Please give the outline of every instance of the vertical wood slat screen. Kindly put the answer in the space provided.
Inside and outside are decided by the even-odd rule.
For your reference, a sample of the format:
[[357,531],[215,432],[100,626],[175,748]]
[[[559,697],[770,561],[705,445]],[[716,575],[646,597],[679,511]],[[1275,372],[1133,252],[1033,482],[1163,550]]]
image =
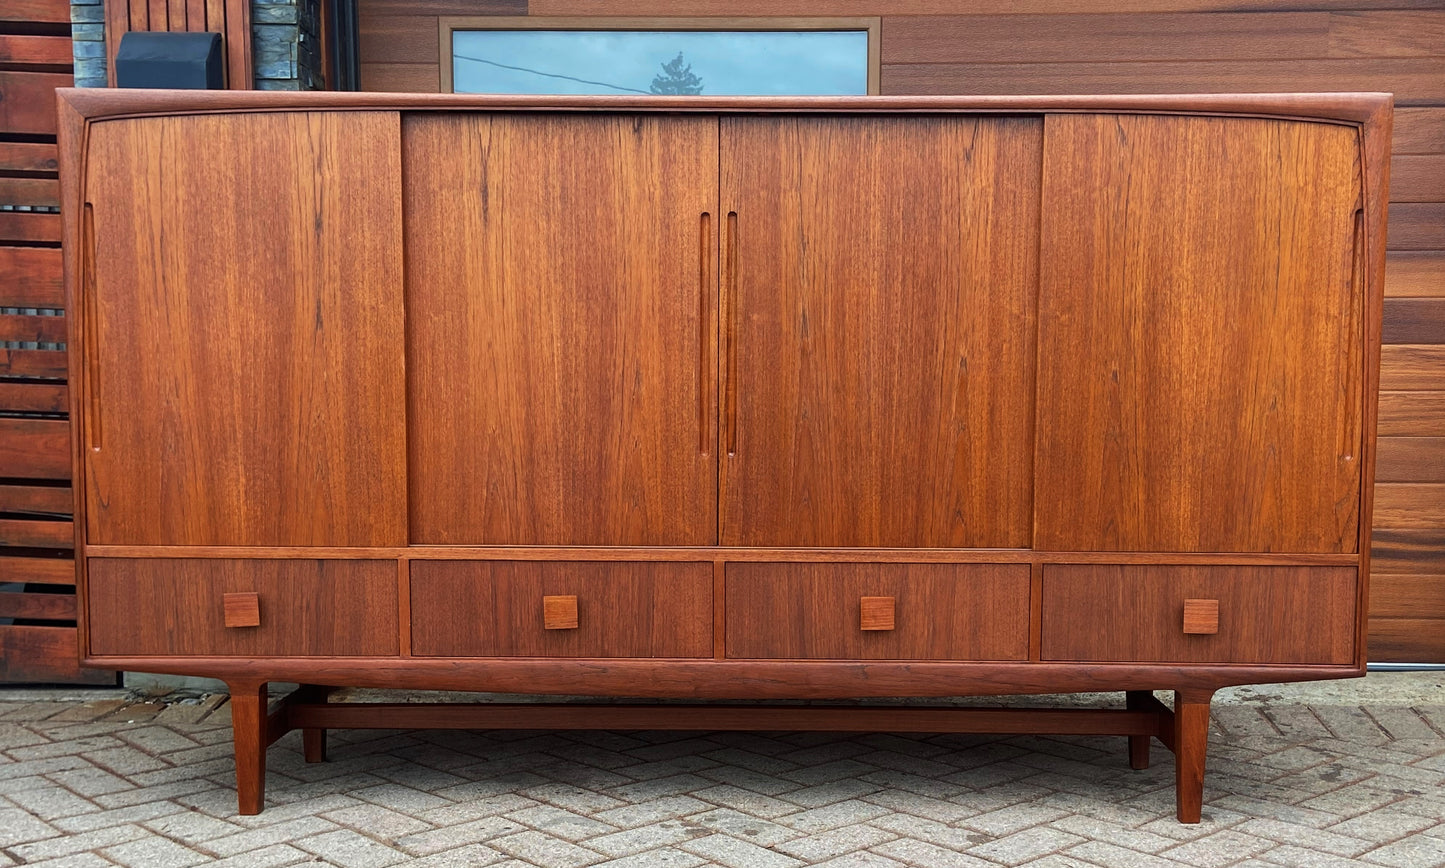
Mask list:
[[227,89],[251,89],[253,85],[250,0],[105,0],[105,31],[110,85],[115,85],[115,54],[124,33],[131,31],[218,32],[223,36],[223,55]]
[[55,89],[73,84],[70,8],[63,0],[5,0],[0,3],[0,517],[0,683],[59,683],[116,685],[116,673],[78,667],[72,507],[64,309],[58,227],[59,187],[57,168]]

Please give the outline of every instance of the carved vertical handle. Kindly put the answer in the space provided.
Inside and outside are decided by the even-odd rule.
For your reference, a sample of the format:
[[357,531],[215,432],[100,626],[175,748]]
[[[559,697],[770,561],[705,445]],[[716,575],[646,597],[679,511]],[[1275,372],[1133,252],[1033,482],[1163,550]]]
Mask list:
[[711,364],[713,343],[710,338],[712,286],[712,258],[713,242],[710,212],[703,212],[700,219],[699,236],[699,269],[698,352],[699,358],[698,381],[698,410],[699,452],[705,455],[710,452],[709,441],[711,415],[709,385],[712,379],[709,374]]
[[737,425],[737,283],[737,212],[729,211],[727,215],[724,261],[724,275],[726,306],[726,361],[725,426],[727,441],[726,449],[729,455],[736,455],[738,442]]
[[98,452],[102,447],[102,435],[100,389],[100,375],[98,353],[98,305],[96,295],[96,240],[94,227],[93,204],[85,202],[82,214],[82,231],[81,274],[83,296],[81,300],[82,312],[83,346],[86,363],[86,381],[83,392],[88,398],[85,421],[89,447]]

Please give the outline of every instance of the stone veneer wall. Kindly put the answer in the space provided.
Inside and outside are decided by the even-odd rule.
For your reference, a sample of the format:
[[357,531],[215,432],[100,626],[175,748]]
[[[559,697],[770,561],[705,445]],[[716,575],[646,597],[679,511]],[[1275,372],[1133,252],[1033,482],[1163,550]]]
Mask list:
[[[320,0],[252,0],[252,43],[254,80],[251,86],[261,90],[310,90],[322,87],[319,33]],[[79,87],[105,87],[107,82],[103,0],[71,0],[73,53],[75,61],[75,84]]]

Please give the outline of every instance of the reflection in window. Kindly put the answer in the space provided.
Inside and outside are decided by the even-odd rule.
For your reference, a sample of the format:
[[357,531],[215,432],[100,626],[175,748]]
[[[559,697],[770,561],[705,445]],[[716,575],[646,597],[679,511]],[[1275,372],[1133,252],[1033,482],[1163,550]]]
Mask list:
[[452,32],[453,91],[460,93],[540,94],[865,95],[868,91],[868,32],[864,30],[816,31],[776,31],[456,30]]

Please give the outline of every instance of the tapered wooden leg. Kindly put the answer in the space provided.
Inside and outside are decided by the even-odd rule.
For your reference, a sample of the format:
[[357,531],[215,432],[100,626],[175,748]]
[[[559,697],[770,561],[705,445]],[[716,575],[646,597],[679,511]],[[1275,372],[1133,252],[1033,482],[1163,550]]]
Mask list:
[[[1151,736],[1145,735],[1132,735],[1128,737],[1129,743],[1129,760],[1131,768],[1137,770],[1143,770],[1149,768],[1150,756],[1150,746]],[[1151,705],[1149,701],[1152,697],[1152,691],[1128,691],[1126,695],[1126,708],[1131,711],[1141,711],[1150,709]]]
[[267,718],[268,699],[267,682],[244,684],[231,684],[231,704],[237,783],[238,813],[242,815],[255,815],[261,813],[264,803],[266,749],[268,745]]
[[303,753],[306,763],[321,763],[327,761],[326,748],[327,742],[325,729],[303,729]]
[[[302,732],[304,760],[308,763],[320,763],[327,761],[327,745],[326,730],[322,728],[304,728]],[[308,703],[320,703],[325,701],[334,688],[315,685],[302,685],[290,698],[293,702]]]
[[1173,737],[1176,766],[1176,790],[1177,820],[1182,823],[1192,824],[1200,822],[1208,737],[1210,706],[1213,691],[1191,691],[1175,692]]

